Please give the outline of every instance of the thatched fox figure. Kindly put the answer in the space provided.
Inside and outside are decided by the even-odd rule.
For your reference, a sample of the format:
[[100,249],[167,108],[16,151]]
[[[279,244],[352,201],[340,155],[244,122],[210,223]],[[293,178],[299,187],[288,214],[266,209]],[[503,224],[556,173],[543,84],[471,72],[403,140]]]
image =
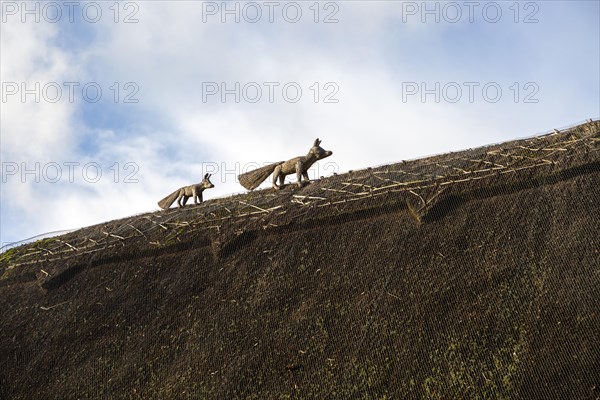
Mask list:
[[214,186],[209,179],[211,175],[207,173],[199,184],[196,184],[183,187],[175,191],[157,203],[163,209],[168,209],[177,199],[178,206],[181,207],[185,206],[186,202],[190,197],[194,197],[194,204],[198,204],[203,201],[202,192],[206,189],[213,188]]
[[[302,187],[309,182],[308,169],[318,160],[328,157],[333,154],[332,151],[327,151],[320,147],[321,140],[317,138],[306,156],[299,156],[286,161],[277,162],[243,174],[238,176],[240,182],[247,190],[252,190],[259,186],[272,172],[273,176],[273,182],[272,186],[277,190],[282,188],[284,184],[285,176],[296,172],[298,187]],[[279,179],[279,184],[276,183]]]

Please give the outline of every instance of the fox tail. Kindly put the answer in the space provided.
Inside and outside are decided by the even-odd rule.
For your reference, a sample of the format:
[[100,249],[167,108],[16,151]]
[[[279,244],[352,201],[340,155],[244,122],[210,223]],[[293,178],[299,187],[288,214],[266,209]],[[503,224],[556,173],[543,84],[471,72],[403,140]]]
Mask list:
[[239,175],[238,177],[240,184],[248,190],[252,190],[259,186],[274,171],[277,166],[283,163],[283,161],[267,165],[257,169]]
[[178,197],[179,195],[180,189],[178,189],[158,202],[159,207],[163,209],[168,209],[175,201]]

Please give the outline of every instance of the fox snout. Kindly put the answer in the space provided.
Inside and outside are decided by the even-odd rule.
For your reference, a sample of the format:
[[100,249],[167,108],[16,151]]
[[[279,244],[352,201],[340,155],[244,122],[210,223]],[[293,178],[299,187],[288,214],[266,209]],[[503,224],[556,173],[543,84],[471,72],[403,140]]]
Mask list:
[[334,153],[331,151],[326,151],[322,153],[321,153],[319,157],[319,159],[322,159],[330,156]]

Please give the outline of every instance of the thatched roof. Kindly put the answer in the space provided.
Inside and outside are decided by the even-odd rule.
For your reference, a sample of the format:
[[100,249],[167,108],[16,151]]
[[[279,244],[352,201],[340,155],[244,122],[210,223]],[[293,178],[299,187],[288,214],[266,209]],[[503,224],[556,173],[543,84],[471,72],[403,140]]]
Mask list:
[[200,205],[149,213],[109,222],[11,249],[0,256],[1,353],[7,355],[0,363],[0,394],[14,398],[48,397],[195,398],[417,398],[562,398],[576,392],[578,398],[598,397],[600,381],[588,372],[600,369],[598,241],[599,214],[600,121],[594,121],[536,137],[331,176],[301,188],[267,189],[204,202]]

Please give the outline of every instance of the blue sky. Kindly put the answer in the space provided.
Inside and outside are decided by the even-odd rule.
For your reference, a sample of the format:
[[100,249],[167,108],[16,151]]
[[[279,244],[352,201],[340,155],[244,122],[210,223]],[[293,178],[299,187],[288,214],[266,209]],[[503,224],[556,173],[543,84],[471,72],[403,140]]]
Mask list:
[[[600,10],[598,1],[416,2],[339,1],[335,2],[226,2],[227,14],[221,2],[175,1],[75,2],[75,7],[63,2],[2,2],[0,38],[2,188],[0,194],[1,222],[0,240],[3,245],[49,231],[72,229],[157,209],[156,201],[181,186],[197,182],[209,171],[216,187],[205,193],[205,199],[244,191],[234,177],[245,167],[305,154],[316,137],[322,138],[324,148],[334,150],[334,156],[314,166],[313,177],[525,137],[600,116]],[[221,88],[230,90],[223,102]],[[257,101],[257,87],[263,96]]]

